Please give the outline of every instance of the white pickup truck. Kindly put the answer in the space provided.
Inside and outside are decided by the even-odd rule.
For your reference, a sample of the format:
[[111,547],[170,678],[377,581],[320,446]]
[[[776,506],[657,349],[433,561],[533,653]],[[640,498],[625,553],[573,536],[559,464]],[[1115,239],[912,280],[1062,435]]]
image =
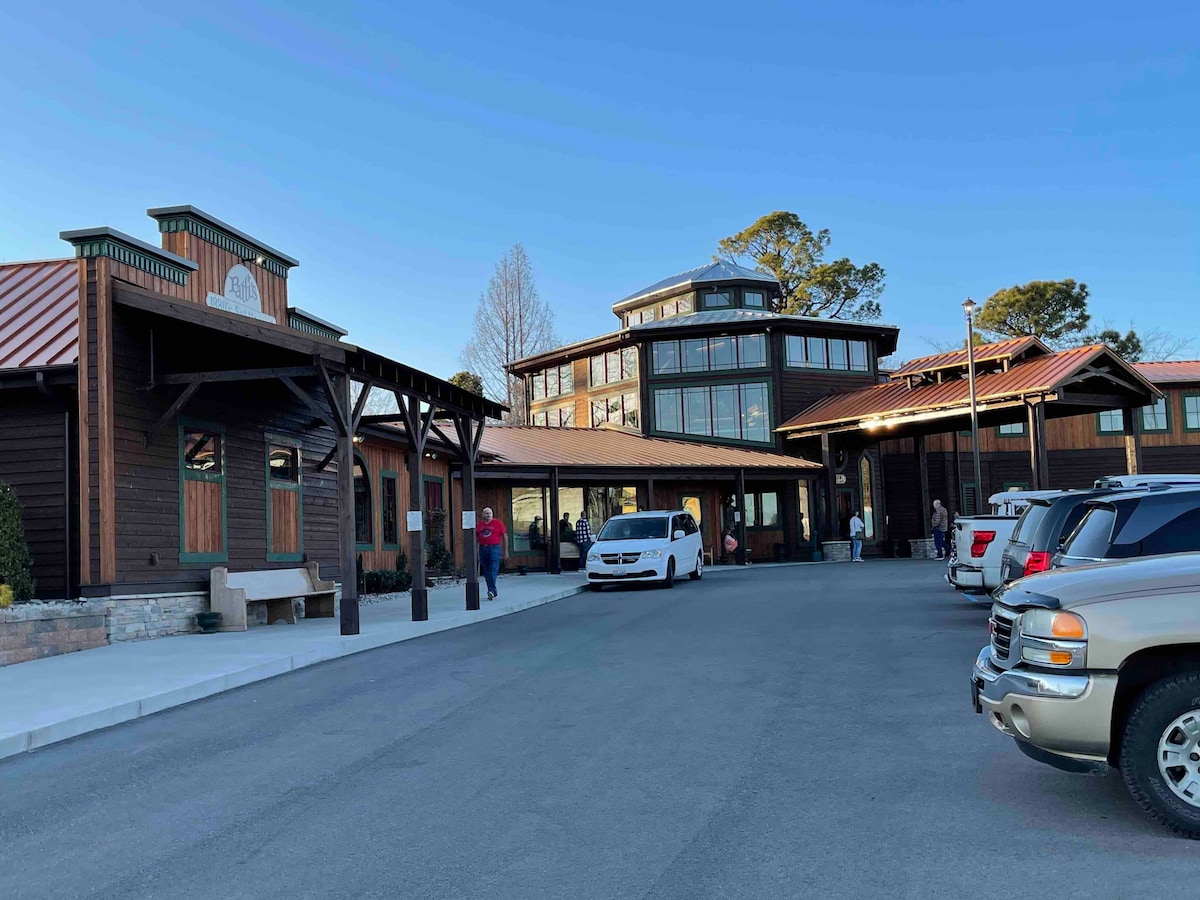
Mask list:
[[1002,555],[1021,513],[1032,498],[1057,496],[1064,492],[1057,490],[1017,490],[995,493],[989,498],[990,514],[956,518],[951,526],[950,535],[952,546],[946,577],[947,582],[960,591],[987,596],[1004,582],[1001,572]]

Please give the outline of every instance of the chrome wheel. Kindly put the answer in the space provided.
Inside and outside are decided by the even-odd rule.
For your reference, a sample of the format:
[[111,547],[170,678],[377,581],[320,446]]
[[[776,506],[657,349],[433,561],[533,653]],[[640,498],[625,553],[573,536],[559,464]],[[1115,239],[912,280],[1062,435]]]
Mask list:
[[1189,805],[1200,808],[1200,710],[1191,710],[1178,717],[1166,727],[1158,743],[1158,767],[1160,775],[1175,795]]

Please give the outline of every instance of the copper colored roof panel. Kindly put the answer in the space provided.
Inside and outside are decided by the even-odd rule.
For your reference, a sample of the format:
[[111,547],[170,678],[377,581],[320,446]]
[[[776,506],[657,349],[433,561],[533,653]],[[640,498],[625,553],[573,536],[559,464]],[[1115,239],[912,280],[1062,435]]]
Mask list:
[[642,467],[733,468],[785,468],[798,471],[819,471],[822,467],[816,463],[772,452],[658,438],[649,438],[623,430],[603,428],[555,428],[540,426],[492,426],[484,429],[480,450],[495,457],[493,466],[582,467],[606,467],[619,468]]
[[1190,383],[1200,382],[1200,360],[1184,360],[1180,361],[1145,362],[1133,364],[1133,368],[1153,384]]
[[[977,365],[984,362],[1014,358],[1034,348],[1044,356],[1051,352],[1037,337],[1025,336],[988,344],[976,345],[975,350],[975,360]],[[892,378],[902,378],[907,375],[968,365],[968,351],[964,348],[911,360],[892,373]]]
[[[779,431],[793,431],[853,423],[877,417],[946,409],[969,404],[969,385],[966,378],[923,384],[910,389],[904,380],[895,380],[855,391],[829,395],[780,426]],[[980,403],[1019,398],[1026,395],[1052,391],[1064,381],[1104,354],[1136,376],[1136,372],[1101,343],[1062,351],[1016,364],[1007,371],[981,374],[976,379],[977,399]]]
[[79,273],[77,260],[60,260],[0,265],[0,369],[47,367],[74,363],[78,356],[78,335]]

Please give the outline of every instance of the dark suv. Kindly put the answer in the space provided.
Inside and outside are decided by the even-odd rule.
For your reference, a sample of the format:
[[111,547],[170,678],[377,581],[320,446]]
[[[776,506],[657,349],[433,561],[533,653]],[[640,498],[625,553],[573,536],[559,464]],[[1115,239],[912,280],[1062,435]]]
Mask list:
[[1059,497],[1042,497],[1032,498],[1016,524],[1001,558],[1001,580],[1006,584],[1023,577],[1047,570],[1051,567],[1053,557],[1087,512],[1089,501],[1114,497],[1135,490],[1143,492],[1151,489],[1141,487],[1136,489],[1106,488],[1065,491]]
[[1110,498],[1087,501],[1085,515],[1054,558],[1053,566],[1061,567],[1147,556],[1200,550],[1200,488],[1181,487],[1121,493]]

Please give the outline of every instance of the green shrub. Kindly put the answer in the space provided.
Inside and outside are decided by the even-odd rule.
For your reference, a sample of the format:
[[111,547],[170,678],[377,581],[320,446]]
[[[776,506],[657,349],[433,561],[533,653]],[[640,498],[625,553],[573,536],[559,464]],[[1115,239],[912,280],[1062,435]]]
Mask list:
[[35,591],[35,583],[32,577],[32,561],[23,526],[22,508],[12,488],[7,483],[0,483],[0,584],[7,584],[11,589],[13,602],[26,602],[32,599]]
[[401,592],[409,590],[412,585],[412,575],[406,571],[401,571],[384,569],[382,570],[369,570],[364,573],[365,594],[375,594]]
[[0,584],[0,609],[6,608],[12,605],[14,595],[12,588],[5,584]]

